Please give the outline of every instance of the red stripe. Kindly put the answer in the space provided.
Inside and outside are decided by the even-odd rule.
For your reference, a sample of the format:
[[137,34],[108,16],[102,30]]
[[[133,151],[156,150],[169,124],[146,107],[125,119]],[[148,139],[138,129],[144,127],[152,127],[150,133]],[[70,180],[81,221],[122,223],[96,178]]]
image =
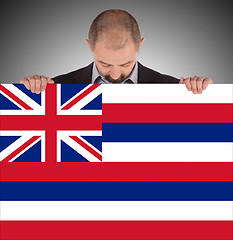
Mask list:
[[74,105],[86,96],[95,89],[101,85],[99,84],[95,84],[91,85],[87,88],[89,89],[87,89],[79,95],[66,105],[61,109],[63,110],[67,110],[74,106]]
[[233,181],[233,162],[227,162],[222,163],[216,162],[212,163],[202,162],[183,162],[169,163],[163,162],[133,163],[108,163],[104,162],[88,163],[58,163],[52,164],[44,163],[11,163],[1,164],[0,171],[0,179],[3,181]]
[[[45,94],[46,101],[45,112],[45,116],[46,118],[44,122],[45,126],[44,125],[46,131],[45,132],[45,161],[51,163],[56,163],[57,159],[57,127],[64,125],[68,125],[67,121],[66,123],[64,122],[59,124],[57,120],[57,87],[55,84],[54,86],[50,85],[46,90]],[[42,124],[38,122],[38,126]]]
[[11,115],[13,116],[7,115],[6,116],[0,115],[1,126],[1,130],[46,130],[50,129],[61,130],[102,130],[102,116],[98,116],[74,115],[69,116],[67,115],[61,116],[57,115],[56,117],[52,118],[46,115],[26,116],[17,116]]
[[173,123],[178,122],[183,123],[187,123],[191,122],[196,123],[200,122],[205,123],[233,123],[233,103],[219,104],[211,103],[205,104],[179,103],[171,104],[173,103],[165,104],[167,103],[144,104],[118,104],[112,104],[104,103],[102,108],[103,118],[103,122],[144,122],[148,123],[152,122],[157,123],[155,122]]
[[12,93],[6,88],[2,85],[0,83],[0,90],[10,97],[12,99],[22,107],[27,110],[33,110],[33,109],[19,98]]
[[233,240],[232,227],[233,221],[1,221],[1,234],[0,236],[1,240],[78,240],[147,240]]
[[24,150],[38,139],[41,137],[39,136],[33,136],[33,137],[28,140],[28,141],[23,144],[18,148],[10,154],[4,159],[0,162],[3,163],[5,162],[6,163],[13,159],[16,156]]
[[70,136],[71,140],[72,139],[85,149],[93,155],[98,159],[101,161],[102,161],[102,156],[92,148],[84,142],[79,138],[76,136]]

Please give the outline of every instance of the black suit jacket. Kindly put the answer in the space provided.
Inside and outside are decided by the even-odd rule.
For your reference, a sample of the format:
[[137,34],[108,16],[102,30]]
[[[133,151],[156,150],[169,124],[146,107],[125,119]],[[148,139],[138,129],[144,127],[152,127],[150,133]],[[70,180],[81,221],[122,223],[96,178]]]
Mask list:
[[[53,79],[56,83],[60,83],[65,84],[63,83],[74,84],[90,84],[91,82],[92,77],[93,61],[91,64],[85,67],[69,73],[55,77]],[[179,79],[166,75],[165,75],[143,66],[143,65],[138,62],[138,83],[178,83]]]

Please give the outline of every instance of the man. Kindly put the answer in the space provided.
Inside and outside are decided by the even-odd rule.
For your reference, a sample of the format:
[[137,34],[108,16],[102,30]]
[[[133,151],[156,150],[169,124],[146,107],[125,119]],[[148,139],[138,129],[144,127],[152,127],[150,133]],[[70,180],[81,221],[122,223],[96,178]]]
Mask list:
[[112,9],[113,10],[107,10],[98,15],[93,21],[89,31],[88,38],[86,42],[93,55],[94,62],[83,68],[64,75],[58,76],[52,79],[48,77],[37,75],[25,77],[19,82],[24,84],[26,88],[36,93],[39,93],[45,89],[47,84],[58,83],[76,83],[91,84],[100,83],[104,84],[109,83],[135,84],[140,83],[176,83],[185,84],[188,90],[193,92],[194,94],[201,93],[209,84],[213,83],[211,79],[204,77],[198,77],[196,76],[184,79],[182,76],[180,80],[170,76],[161,74],[151,69],[145,67],[137,61],[137,57],[144,40],[141,36],[139,27],[137,22],[132,15],[125,11]]

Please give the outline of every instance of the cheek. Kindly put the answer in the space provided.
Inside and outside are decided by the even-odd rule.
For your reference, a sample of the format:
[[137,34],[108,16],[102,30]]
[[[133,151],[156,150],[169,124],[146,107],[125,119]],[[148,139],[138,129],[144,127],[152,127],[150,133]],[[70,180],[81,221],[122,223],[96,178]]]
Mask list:
[[102,66],[97,66],[97,68],[98,70],[101,75],[105,75],[108,71],[107,69]]
[[127,75],[128,75],[132,72],[133,68],[134,67],[129,67],[126,69],[124,69],[124,74]]

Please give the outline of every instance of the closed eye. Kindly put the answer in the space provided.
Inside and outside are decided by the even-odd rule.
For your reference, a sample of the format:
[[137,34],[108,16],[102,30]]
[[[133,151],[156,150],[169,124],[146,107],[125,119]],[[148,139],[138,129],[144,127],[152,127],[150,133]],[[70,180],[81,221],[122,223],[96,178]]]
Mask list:
[[127,64],[119,65],[122,67],[128,67],[130,64],[129,63]]
[[108,64],[102,63],[102,66],[105,67],[110,67],[112,65]]

